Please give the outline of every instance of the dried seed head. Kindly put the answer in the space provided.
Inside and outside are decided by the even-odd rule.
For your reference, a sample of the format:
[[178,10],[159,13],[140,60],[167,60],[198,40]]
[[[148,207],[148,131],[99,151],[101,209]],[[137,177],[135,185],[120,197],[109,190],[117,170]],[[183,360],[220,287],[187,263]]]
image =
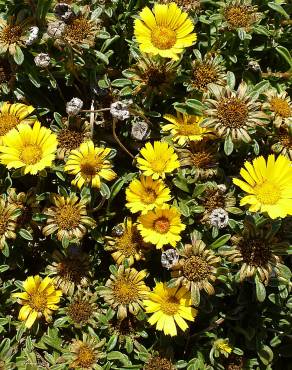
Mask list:
[[73,98],[67,103],[66,107],[66,111],[69,116],[75,116],[79,113],[83,106],[83,101],[80,99],[76,97],[74,98]]
[[63,35],[65,28],[65,23],[61,21],[55,21],[49,23],[47,29],[47,33],[50,37],[55,38],[59,38]]
[[162,253],[161,258],[161,263],[164,268],[169,269],[173,267],[178,261],[179,260],[179,256],[178,252],[174,249],[169,249]]
[[34,59],[35,65],[40,68],[47,68],[50,64],[50,60],[51,62],[50,56],[46,53],[39,53]]
[[209,222],[210,220],[211,225],[221,229],[222,228],[226,227],[228,225],[229,217],[227,212],[222,208],[215,208],[211,213],[209,217]]
[[29,28],[28,33],[28,39],[26,40],[26,44],[27,46],[31,45],[37,40],[39,33],[39,28],[37,26],[33,26]]

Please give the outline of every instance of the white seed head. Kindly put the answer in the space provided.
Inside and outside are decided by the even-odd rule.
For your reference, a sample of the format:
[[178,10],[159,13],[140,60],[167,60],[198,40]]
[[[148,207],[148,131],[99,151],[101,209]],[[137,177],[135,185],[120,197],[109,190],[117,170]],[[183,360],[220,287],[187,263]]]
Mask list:
[[28,29],[28,37],[25,43],[27,46],[31,45],[37,40],[39,33],[39,28],[37,26],[33,26]]
[[169,269],[173,267],[178,261],[179,260],[179,256],[178,252],[174,249],[169,249],[162,253],[161,258],[161,263],[164,268]]
[[54,12],[57,18],[61,19],[60,20],[65,22],[68,21],[74,17],[74,14],[72,10],[70,5],[66,3],[59,3],[55,5]]
[[150,131],[148,123],[144,121],[134,121],[132,122],[131,135],[134,140],[136,140],[143,141],[148,139],[150,134]]
[[34,59],[35,65],[40,68],[45,68],[49,66],[51,60],[49,55],[45,53],[39,53]]
[[61,21],[55,21],[49,23],[47,29],[47,33],[50,37],[55,38],[60,38],[62,35],[65,29],[65,23]]
[[83,101],[80,99],[76,97],[74,98],[72,98],[66,105],[66,111],[69,116],[75,116],[79,113],[83,106]]
[[117,102],[112,103],[110,107],[110,113],[111,113],[113,117],[117,118],[119,120],[125,120],[129,118],[130,117],[130,113],[128,109],[128,104],[125,102],[119,101],[115,101]]
[[212,226],[216,227],[220,229],[225,227],[228,225],[229,217],[227,211],[226,211],[222,208],[215,208],[211,213],[209,217],[209,220]]

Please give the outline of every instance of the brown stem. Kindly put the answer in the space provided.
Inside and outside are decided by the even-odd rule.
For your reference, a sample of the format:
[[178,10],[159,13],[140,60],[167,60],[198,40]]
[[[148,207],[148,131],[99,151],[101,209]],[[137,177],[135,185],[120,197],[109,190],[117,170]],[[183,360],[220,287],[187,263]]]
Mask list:
[[133,154],[122,144],[116,133],[116,127],[117,119],[115,118],[113,118],[113,122],[112,129],[113,136],[118,144],[131,158],[135,158]]

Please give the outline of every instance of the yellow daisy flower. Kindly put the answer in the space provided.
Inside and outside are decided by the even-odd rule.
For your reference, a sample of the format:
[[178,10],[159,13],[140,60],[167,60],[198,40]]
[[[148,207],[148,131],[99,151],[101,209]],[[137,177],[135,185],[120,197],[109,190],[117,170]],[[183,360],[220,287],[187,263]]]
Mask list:
[[23,283],[23,287],[25,292],[18,293],[14,293],[12,296],[19,299],[19,303],[24,306],[20,310],[18,318],[22,321],[25,321],[25,326],[29,328],[34,324],[35,320],[43,315],[48,323],[49,322],[53,311],[58,309],[57,305],[59,302],[62,294],[61,290],[56,290],[53,284],[53,280],[47,276],[43,279],[38,275],[35,276],[29,276]]
[[255,158],[252,163],[248,162],[245,162],[245,168],[241,168],[240,174],[245,181],[234,178],[233,183],[240,187],[244,191],[249,194],[242,198],[240,204],[243,205],[249,204],[249,210],[252,212],[267,212],[270,218],[274,219],[278,217],[283,218],[288,215],[292,215],[292,171],[291,162],[285,156],[279,155],[277,159],[275,159],[275,155],[269,155],[267,162],[262,156]]
[[177,117],[170,114],[165,114],[163,117],[168,121],[172,123],[167,124],[162,127],[162,131],[170,131],[173,141],[177,141],[180,146],[184,145],[188,141],[201,141],[210,131],[210,129],[204,128],[200,126],[200,124],[204,117],[193,115],[183,114],[177,111]]
[[66,162],[65,171],[76,176],[75,177],[71,184],[78,186],[78,188],[82,188],[85,184],[90,185],[93,187],[100,188],[101,186],[101,180],[105,180],[110,181],[116,177],[116,173],[111,169],[113,167],[111,163],[107,158],[112,150],[108,148],[95,147],[93,141],[88,141],[80,145],[78,149],[72,150]]
[[180,233],[185,229],[185,225],[181,223],[180,214],[177,208],[164,204],[164,205],[151,211],[144,215],[141,215],[138,219],[138,225],[137,227],[141,234],[145,242],[151,243],[155,245],[157,249],[161,249],[164,245],[169,244],[175,246],[181,239]]
[[128,203],[126,203],[126,207],[129,208],[132,213],[140,212],[140,211],[144,214],[158,206],[160,206],[167,202],[171,199],[170,193],[170,189],[164,184],[162,180],[154,180],[150,177],[141,176],[140,179],[135,179],[131,182],[126,190],[126,199]]
[[141,150],[140,153],[143,158],[139,157],[137,159],[138,166],[145,176],[151,176],[156,181],[159,177],[164,178],[166,173],[171,173],[180,166],[176,152],[175,154],[173,148],[169,146],[166,142],[155,141],[153,146],[149,141]]
[[45,168],[51,166],[54,159],[57,146],[57,142],[56,135],[49,129],[41,126],[40,122],[36,121],[33,127],[22,123],[17,126],[17,128],[11,130],[3,139],[3,144],[0,148],[0,162],[8,167],[8,169],[15,168],[15,169],[22,168],[24,169],[24,174],[30,174],[34,175]]
[[3,136],[7,134],[10,130],[16,127],[19,123],[31,124],[35,122],[35,119],[27,118],[35,109],[33,106],[29,106],[21,103],[12,104],[5,102],[2,106],[0,110],[0,144],[2,144],[2,140]]
[[181,10],[174,2],[167,4],[154,4],[153,12],[146,6],[139,14],[141,19],[135,19],[134,30],[135,36],[140,46],[141,51],[147,53],[154,55],[159,55],[162,57],[171,58],[174,60],[178,60],[178,54],[181,54],[185,48],[191,46],[196,41],[197,37],[196,33],[192,32],[194,30],[194,26],[191,20],[186,13]]
[[146,313],[151,313],[152,315],[147,321],[152,325],[156,325],[156,330],[163,331],[166,335],[175,336],[177,335],[177,330],[176,325],[178,325],[183,332],[189,327],[185,320],[193,321],[197,315],[197,310],[191,307],[191,299],[190,294],[185,287],[177,288],[168,288],[165,283],[161,282],[157,283],[152,292],[148,294],[148,298],[143,301]]

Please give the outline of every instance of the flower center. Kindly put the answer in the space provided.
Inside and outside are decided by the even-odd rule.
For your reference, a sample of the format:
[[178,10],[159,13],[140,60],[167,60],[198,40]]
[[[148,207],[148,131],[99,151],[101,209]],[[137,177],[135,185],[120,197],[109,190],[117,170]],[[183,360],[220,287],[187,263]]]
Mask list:
[[159,173],[163,172],[166,166],[166,161],[160,158],[160,159],[153,160],[151,163],[151,167],[154,173],[155,172]]
[[214,159],[212,154],[206,151],[200,151],[202,152],[193,153],[192,158],[193,163],[196,167],[201,168],[209,167],[209,166],[213,164],[213,159]]
[[173,30],[167,27],[163,26],[157,26],[152,30],[151,37],[152,42],[155,47],[159,49],[164,50],[171,49],[174,45],[176,42],[176,32]]
[[154,203],[157,198],[157,195],[155,191],[151,188],[145,188],[143,194],[141,195],[141,199],[143,203],[147,204],[151,204]]
[[90,318],[92,314],[93,313],[92,308],[89,302],[80,300],[76,300],[69,305],[67,310],[68,314],[73,321],[78,324],[85,324]]
[[147,363],[144,368],[144,370],[174,370],[174,366],[172,364],[167,358],[158,356],[153,356],[155,357],[151,357],[149,361]]
[[88,156],[83,158],[80,165],[81,169],[81,172],[86,176],[93,176],[97,174],[100,170],[102,168],[102,164],[101,162],[96,156],[92,155],[88,155]]
[[226,9],[224,14],[225,18],[229,24],[233,28],[247,27],[250,23],[250,15],[246,6],[242,6],[238,5],[239,6],[231,6]]
[[42,151],[39,145],[35,144],[31,144],[33,145],[29,145],[25,146],[20,155],[20,159],[27,165],[33,165],[40,161],[42,157]]
[[169,298],[161,303],[161,309],[164,314],[169,315],[171,316],[176,314],[178,312],[180,304],[179,303],[178,299],[175,297],[169,297]]
[[218,118],[224,126],[235,129],[236,128],[240,128],[244,126],[248,117],[248,109],[245,103],[239,99],[234,97],[229,98],[224,98],[219,102],[217,110],[217,114]]
[[197,123],[190,123],[192,122],[185,124],[180,124],[178,132],[179,135],[185,136],[196,135],[200,135],[201,133],[200,128]]
[[141,242],[141,239],[139,235],[135,229],[130,231],[126,230],[123,234],[122,236],[116,238],[116,248],[122,252],[125,257],[129,257],[135,255],[137,252],[138,247],[140,242]]
[[206,261],[202,258],[199,256],[191,256],[184,262],[182,270],[183,270],[183,274],[188,280],[197,282],[201,281],[205,279],[209,276],[210,272],[210,267]]
[[127,279],[122,277],[120,277],[114,282],[113,287],[113,294],[117,303],[122,304],[129,304],[137,300],[138,296],[138,290],[135,284]]
[[256,266],[264,266],[271,260],[272,254],[272,253],[268,245],[263,240],[259,239],[252,239],[247,240],[242,240],[239,244],[239,249],[240,249],[243,260],[243,261],[249,265]]
[[270,104],[272,112],[273,111],[284,118],[286,118],[290,117],[292,113],[289,104],[286,100],[280,98],[274,97],[276,98],[272,98]]
[[29,306],[33,309],[40,312],[43,312],[47,306],[47,299],[46,295],[43,294],[43,292],[35,292],[31,294],[30,293],[29,302]]
[[144,77],[147,83],[148,84],[152,87],[157,88],[157,86],[161,85],[167,82],[167,73],[162,66],[161,70],[160,70],[154,67],[150,67],[146,72],[143,77]]
[[58,275],[62,277],[65,280],[76,283],[77,284],[81,282],[83,277],[85,277],[87,272],[87,266],[83,264],[80,260],[76,259],[65,259],[65,260],[59,263],[58,263],[57,267]]
[[95,363],[96,359],[96,355],[93,350],[92,348],[85,344],[84,344],[79,348],[77,360],[79,366],[83,368],[91,368],[91,366]]
[[214,82],[216,82],[218,76],[217,73],[213,67],[207,64],[201,63],[196,66],[193,72],[193,84],[197,89],[204,90],[206,89],[208,84]]
[[2,113],[0,116],[0,136],[4,136],[7,133],[12,129],[18,125],[20,121],[19,120],[17,117],[8,113]]
[[67,204],[57,210],[55,218],[56,218],[56,222],[58,225],[60,229],[72,230],[78,226],[80,221],[80,213],[78,209],[74,206],[69,204]]
[[278,186],[266,180],[266,181],[261,184],[255,185],[254,190],[256,197],[260,203],[269,205],[273,205],[277,203],[280,198],[280,190]]
[[71,23],[67,25],[64,34],[64,38],[66,38],[70,39],[74,41],[74,43],[80,43],[86,39],[89,35],[91,31],[91,26],[89,22],[85,19],[81,18],[77,19],[74,19]]
[[83,143],[84,139],[84,137],[82,133],[77,131],[67,129],[63,129],[59,132],[58,137],[58,146],[67,150],[72,150],[77,148]]
[[211,211],[217,208],[223,208],[224,210],[225,204],[225,200],[224,195],[220,194],[217,190],[211,190],[206,192],[206,198],[204,202],[204,206],[207,211]]
[[19,41],[22,34],[22,30],[20,26],[14,25],[6,25],[8,26],[4,27],[1,33],[0,38],[2,41],[3,42],[9,44],[17,43]]
[[154,230],[161,234],[164,234],[168,232],[170,228],[170,220],[163,216],[155,220],[153,226]]
[[4,215],[1,215],[0,218],[0,235],[4,235],[7,229],[7,225],[8,221]]
[[279,136],[279,139],[282,144],[285,148],[292,149],[292,136],[291,136],[287,134],[283,134]]

